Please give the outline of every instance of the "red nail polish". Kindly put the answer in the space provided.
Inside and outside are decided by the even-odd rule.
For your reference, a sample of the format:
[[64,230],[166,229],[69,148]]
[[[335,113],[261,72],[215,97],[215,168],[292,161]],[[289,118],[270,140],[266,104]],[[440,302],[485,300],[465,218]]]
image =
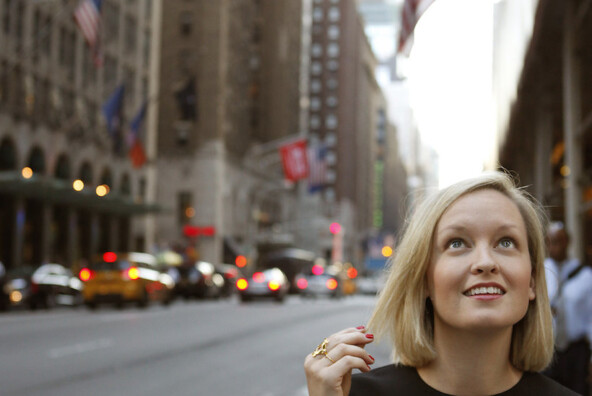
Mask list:
[[373,339],[374,337],[374,335],[372,334],[365,334],[365,337],[369,339]]
[[356,329],[360,330],[365,328],[365,326],[361,325],[362,326],[357,326]]
[[367,367],[370,371],[371,369],[371,368],[368,364]]
[[375,360],[372,355],[369,355],[369,357],[370,357],[372,361],[376,361]]

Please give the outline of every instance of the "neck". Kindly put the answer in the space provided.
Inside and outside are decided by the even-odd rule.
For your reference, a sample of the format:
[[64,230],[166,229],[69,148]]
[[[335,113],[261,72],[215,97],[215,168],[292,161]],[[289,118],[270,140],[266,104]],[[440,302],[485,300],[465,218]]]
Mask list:
[[437,358],[428,365],[418,369],[419,376],[430,386],[442,392],[457,395],[488,395],[500,393],[511,388],[520,380],[522,373],[511,365],[509,358],[512,332],[512,327],[502,330],[475,332],[465,332],[459,333],[458,329],[449,331],[441,326],[439,331],[435,331],[434,340],[437,354]]

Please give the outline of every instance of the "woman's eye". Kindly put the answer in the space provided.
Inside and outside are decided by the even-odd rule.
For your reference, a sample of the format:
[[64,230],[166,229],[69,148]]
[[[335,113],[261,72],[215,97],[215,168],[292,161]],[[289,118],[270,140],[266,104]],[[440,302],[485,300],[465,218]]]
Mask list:
[[506,248],[510,248],[515,246],[514,241],[510,238],[504,238],[500,240],[499,245],[502,247]]
[[464,244],[462,240],[460,239],[454,239],[450,241],[449,241],[447,245],[450,248],[460,248],[464,246]]

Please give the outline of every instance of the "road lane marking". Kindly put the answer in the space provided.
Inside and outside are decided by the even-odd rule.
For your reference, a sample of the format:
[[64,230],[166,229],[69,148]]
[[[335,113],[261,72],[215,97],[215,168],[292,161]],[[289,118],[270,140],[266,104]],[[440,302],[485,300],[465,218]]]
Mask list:
[[51,348],[47,353],[48,357],[53,359],[87,352],[99,349],[103,349],[109,347],[113,344],[113,339],[104,338],[99,339],[87,342],[64,346],[65,347]]

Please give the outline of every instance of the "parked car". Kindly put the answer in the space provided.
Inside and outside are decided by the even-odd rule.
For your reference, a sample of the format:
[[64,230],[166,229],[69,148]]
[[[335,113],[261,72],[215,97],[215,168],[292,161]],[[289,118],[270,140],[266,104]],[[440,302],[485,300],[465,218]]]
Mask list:
[[180,278],[176,290],[177,295],[187,298],[217,298],[221,296],[224,285],[224,279],[223,275],[217,272],[215,266],[207,261],[197,261],[188,265],[186,264],[178,267]]
[[357,279],[357,294],[376,295],[381,291],[384,286],[386,276],[384,271],[376,271],[376,272],[362,276]]
[[327,297],[338,298],[343,296],[342,283],[336,274],[331,274],[326,272],[314,271],[314,267],[313,270],[300,274],[296,276],[296,285],[301,296],[305,298],[312,297],[326,296]]
[[290,284],[286,275],[278,268],[271,268],[261,271],[254,272],[250,277],[245,277],[239,278],[236,282],[236,287],[240,297],[241,301],[245,302],[257,298],[272,298],[279,302],[283,302],[285,297],[289,290]]
[[50,309],[58,305],[75,306],[82,304],[82,294],[83,284],[69,269],[60,264],[54,263],[48,263],[37,267],[27,265],[14,268],[7,271],[2,288],[3,299],[5,303],[5,308],[12,307],[26,307],[31,309],[44,308]]
[[223,275],[224,283],[221,290],[221,296],[226,297],[230,296],[236,292],[236,282],[239,278],[244,276],[241,272],[236,265],[230,264],[219,264],[215,266],[216,273]]
[[121,253],[107,252],[95,260],[87,267],[80,269],[79,276],[84,283],[83,295],[85,304],[92,309],[103,303],[113,303],[120,307],[130,301],[141,307],[146,307],[150,302],[155,301],[166,305],[170,303],[174,297],[174,291],[175,283],[173,278],[159,266],[156,257],[152,254],[137,252],[127,252]]

